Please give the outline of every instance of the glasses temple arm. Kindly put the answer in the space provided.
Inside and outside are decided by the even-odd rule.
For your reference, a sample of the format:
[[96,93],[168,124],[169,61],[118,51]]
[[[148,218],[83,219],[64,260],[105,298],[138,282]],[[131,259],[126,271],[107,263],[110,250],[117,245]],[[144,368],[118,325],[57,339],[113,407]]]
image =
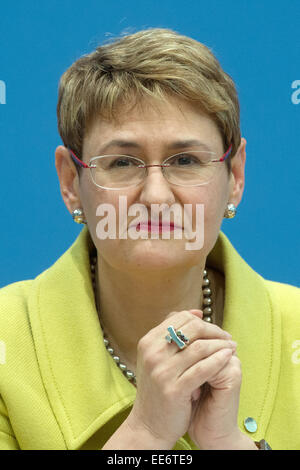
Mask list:
[[223,155],[220,159],[219,161],[221,162],[227,159],[229,156],[232,150],[232,144],[231,144],[228,149]]
[[67,148],[71,155],[71,157],[75,163],[79,166],[83,168],[89,168],[89,166],[77,157],[73,151],[68,147]]

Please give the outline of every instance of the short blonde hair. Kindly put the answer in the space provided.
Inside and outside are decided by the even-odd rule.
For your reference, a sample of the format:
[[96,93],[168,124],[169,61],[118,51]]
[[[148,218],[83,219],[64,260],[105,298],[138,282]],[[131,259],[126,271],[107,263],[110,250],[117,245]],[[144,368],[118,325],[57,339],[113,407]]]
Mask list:
[[[59,133],[65,145],[81,156],[84,136],[90,125],[97,116],[112,120],[116,119],[118,107],[129,102],[129,97],[134,98],[136,103],[146,96],[163,100],[171,94],[192,102],[213,119],[221,133],[225,152],[232,143],[231,157],[235,155],[241,141],[239,101],[234,83],[230,76],[224,72],[219,62],[209,48],[195,40],[168,29],[152,28],[118,38],[109,43],[99,46],[91,53],[83,56],[76,61],[65,71],[60,80],[57,112]],[[230,159],[226,160],[230,169]]]

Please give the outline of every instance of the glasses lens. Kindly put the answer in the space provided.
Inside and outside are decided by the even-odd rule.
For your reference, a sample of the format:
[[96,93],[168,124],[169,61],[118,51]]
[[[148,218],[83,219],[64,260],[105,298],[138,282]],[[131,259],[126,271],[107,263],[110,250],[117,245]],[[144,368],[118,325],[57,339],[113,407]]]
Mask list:
[[93,180],[95,184],[105,188],[118,189],[126,188],[138,184],[143,180],[145,173],[145,168],[138,167],[143,163],[133,157],[118,155],[110,155],[106,156],[97,157],[90,162],[92,167],[91,171]]
[[214,153],[205,151],[193,151],[191,152],[187,152],[175,155],[167,159],[165,162],[168,166],[164,167],[165,176],[169,181],[170,183],[187,186],[191,185],[200,185],[209,182],[214,176],[216,169],[216,163],[212,162],[218,157]]

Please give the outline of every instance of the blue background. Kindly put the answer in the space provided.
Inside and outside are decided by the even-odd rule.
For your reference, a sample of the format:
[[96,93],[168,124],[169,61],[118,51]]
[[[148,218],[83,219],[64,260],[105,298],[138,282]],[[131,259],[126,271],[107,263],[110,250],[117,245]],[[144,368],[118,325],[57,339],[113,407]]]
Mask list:
[[81,229],[73,222],[62,201],[54,164],[54,150],[61,142],[57,129],[56,112],[58,81],[63,72],[80,56],[91,51],[110,36],[151,27],[163,27],[170,28],[201,41],[212,49],[226,72],[235,80],[240,98],[242,134],[247,141],[246,186],[236,219],[224,221],[222,228],[238,251],[248,263],[265,278],[300,286],[299,266],[299,179],[300,165],[299,142],[300,120],[300,92],[292,89],[292,83],[300,78],[300,0],[277,1],[245,0],[178,1],[174,0],[131,1],[55,0],[40,2],[28,0],[0,4],[0,79],[6,83],[6,104],[0,104],[1,204],[1,263],[0,286],[19,280],[33,278],[52,263],[69,247]]

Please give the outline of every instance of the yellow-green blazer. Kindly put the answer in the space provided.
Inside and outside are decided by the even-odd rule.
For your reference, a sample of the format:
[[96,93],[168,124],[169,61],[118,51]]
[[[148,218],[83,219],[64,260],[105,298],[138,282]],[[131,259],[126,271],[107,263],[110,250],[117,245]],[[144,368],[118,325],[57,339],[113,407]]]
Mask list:
[[[95,307],[90,275],[89,255],[90,239],[85,227],[75,242],[56,263],[33,280],[14,283],[0,290],[0,449],[100,449],[127,416],[135,399],[136,389],[125,377],[105,348],[101,329]],[[239,413],[239,427],[256,441],[265,438],[273,449],[300,449],[300,288],[265,280],[242,259],[224,234],[220,232],[216,245],[208,257],[207,265],[225,273],[225,303],[223,328],[230,332],[238,345],[237,352],[242,364],[243,377]],[[175,449],[197,449],[186,433],[176,444]],[[244,421],[249,416],[257,422],[257,431],[251,434],[244,428]]]

